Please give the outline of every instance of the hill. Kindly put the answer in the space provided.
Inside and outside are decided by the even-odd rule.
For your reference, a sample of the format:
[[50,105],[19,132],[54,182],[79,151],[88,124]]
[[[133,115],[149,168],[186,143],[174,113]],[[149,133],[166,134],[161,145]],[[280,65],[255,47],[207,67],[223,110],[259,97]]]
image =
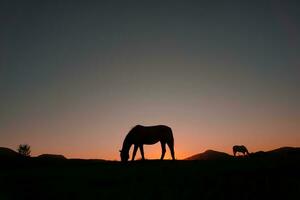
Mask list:
[[283,147],[269,151],[268,152],[268,153],[277,154],[298,154],[300,151],[300,147]]
[[260,151],[253,153],[252,153],[249,155],[253,158],[267,159],[278,160],[284,160],[282,159],[289,160],[296,160],[300,161],[300,148],[298,147],[283,147],[276,149],[264,152],[265,151]]
[[0,159],[10,159],[19,158],[20,156],[17,152],[8,148],[2,147],[0,147]]
[[[274,159],[272,160],[281,159],[295,159],[300,160],[300,148],[298,147],[282,147],[280,148],[268,151],[261,151],[255,152],[250,154],[249,158],[253,158],[253,159],[257,158],[262,159]],[[206,151],[189,157],[183,160],[226,160],[231,159],[234,157],[233,156],[226,153],[212,150],[208,150]]]
[[187,158],[184,160],[225,160],[230,159],[234,156],[232,156],[226,153],[212,150],[208,150],[202,153],[197,154]]
[[65,156],[56,154],[42,154],[36,157],[39,159],[43,159],[58,160],[66,160],[67,158]]

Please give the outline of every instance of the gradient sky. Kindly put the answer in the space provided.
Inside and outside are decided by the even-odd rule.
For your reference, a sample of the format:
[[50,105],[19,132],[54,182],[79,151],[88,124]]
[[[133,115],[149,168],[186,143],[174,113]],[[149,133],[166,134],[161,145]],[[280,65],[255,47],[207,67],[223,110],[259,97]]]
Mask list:
[[[300,146],[300,7],[299,1],[180,1],[85,1],[18,1],[10,0],[0,2],[0,145],[14,149],[21,143],[31,144],[33,156],[44,153],[63,154],[70,158],[92,158],[119,159],[119,150],[128,131],[136,124],[150,125],[161,124],[169,125],[174,131],[176,158],[184,158],[208,149],[230,152],[233,144],[245,144],[250,151],[267,150],[283,146]],[[145,158],[160,158],[160,144],[145,147]],[[170,157],[169,150],[165,156]]]

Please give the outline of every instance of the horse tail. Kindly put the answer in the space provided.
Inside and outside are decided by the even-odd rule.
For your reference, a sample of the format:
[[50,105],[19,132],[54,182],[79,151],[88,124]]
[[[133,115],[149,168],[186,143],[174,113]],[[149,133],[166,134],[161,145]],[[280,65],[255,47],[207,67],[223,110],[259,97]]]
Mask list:
[[168,142],[167,143],[169,147],[171,154],[173,160],[175,160],[175,156],[174,145],[174,140],[173,133],[171,128],[169,128],[169,133],[170,137]]
[[172,129],[169,127],[168,126],[169,138],[169,142],[173,144],[174,144],[174,140],[173,133]]

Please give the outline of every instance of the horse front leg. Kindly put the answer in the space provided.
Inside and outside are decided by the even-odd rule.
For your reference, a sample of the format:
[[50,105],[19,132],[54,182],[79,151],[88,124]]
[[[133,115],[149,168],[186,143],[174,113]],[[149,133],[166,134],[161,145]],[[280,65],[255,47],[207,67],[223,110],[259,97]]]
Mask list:
[[142,160],[145,160],[144,155],[143,145],[140,145],[139,148],[140,148],[140,152],[142,157]]
[[166,144],[162,142],[161,141],[161,145],[162,151],[161,158],[159,159],[163,160],[165,155],[166,149],[166,145],[165,147]]
[[138,149],[138,145],[134,145],[134,148],[132,156],[132,161],[134,161],[136,154],[136,153]]

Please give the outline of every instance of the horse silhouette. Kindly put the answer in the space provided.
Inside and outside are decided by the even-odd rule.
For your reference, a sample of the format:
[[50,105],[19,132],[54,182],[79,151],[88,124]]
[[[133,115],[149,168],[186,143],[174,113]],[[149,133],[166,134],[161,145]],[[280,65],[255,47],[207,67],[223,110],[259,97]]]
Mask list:
[[245,155],[249,155],[249,153],[247,149],[244,145],[234,145],[233,148],[233,153],[235,157],[238,152],[239,152],[243,153],[244,157]]
[[144,154],[143,145],[146,144],[154,144],[158,142],[162,143],[161,144],[162,151],[161,158],[159,158],[163,161],[166,150],[166,144],[167,144],[170,150],[171,154],[173,160],[175,160],[174,145],[174,140],[172,130],[170,127],[164,125],[148,126],[137,125],[131,129],[125,138],[123,143],[122,150],[120,150],[120,153],[121,161],[124,162],[128,161],[129,157],[129,151],[132,145],[134,145],[134,148],[132,156],[132,161],[134,160],[136,153],[139,147],[142,158],[143,161],[144,159]]

